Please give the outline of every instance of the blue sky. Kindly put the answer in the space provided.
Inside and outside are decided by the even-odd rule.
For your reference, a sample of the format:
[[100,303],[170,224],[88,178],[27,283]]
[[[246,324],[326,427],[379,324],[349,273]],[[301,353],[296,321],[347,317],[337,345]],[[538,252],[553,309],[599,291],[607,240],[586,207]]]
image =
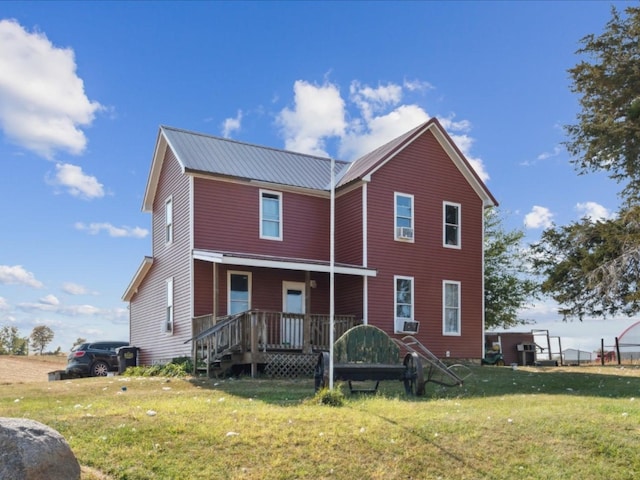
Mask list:
[[[610,17],[611,2],[0,2],[0,190],[3,201],[0,242],[0,325],[16,325],[25,336],[38,324],[49,324],[56,334],[50,348],[68,350],[75,339],[128,339],[128,313],[121,297],[145,254],[151,254],[150,217],[140,209],[159,125],[167,125],[269,146],[351,160],[433,116],[439,118],[499,200],[508,228],[525,229],[527,241],[536,241],[551,222],[562,225],[586,215],[606,218],[618,209],[618,186],[602,175],[577,176],[561,143],[565,138],[562,126],[574,122],[579,103],[570,91],[567,70],[578,61],[579,38],[601,31]],[[523,315],[562,338],[563,346],[593,350],[604,337],[607,344],[636,319],[560,323],[552,302],[541,301]],[[614,2],[620,9],[631,3]]]

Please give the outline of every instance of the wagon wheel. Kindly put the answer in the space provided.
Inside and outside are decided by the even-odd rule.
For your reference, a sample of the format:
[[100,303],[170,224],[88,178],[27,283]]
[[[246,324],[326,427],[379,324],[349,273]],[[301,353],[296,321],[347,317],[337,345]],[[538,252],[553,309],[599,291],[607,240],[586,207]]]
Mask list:
[[315,393],[322,389],[329,387],[329,368],[330,370],[329,361],[329,352],[321,352],[318,358],[317,364],[316,364],[314,376],[315,380]]
[[404,376],[404,384],[406,393],[409,395],[423,396],[425,392],[425,385],[423,368],[421,359],[415,351],[406,355],[403,363],[406,368]]

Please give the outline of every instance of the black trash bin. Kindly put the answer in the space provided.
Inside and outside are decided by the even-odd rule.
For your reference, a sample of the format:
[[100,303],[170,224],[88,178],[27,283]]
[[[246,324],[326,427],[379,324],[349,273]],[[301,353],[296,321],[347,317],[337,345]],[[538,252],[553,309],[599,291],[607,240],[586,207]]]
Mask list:
[[128,367],[133,367],[137,366],[137,356],[139,348],[134,346],[127,346],[125,347],[121,347],[117,350],[117,354],[119,362],[119,374],[123,374]]

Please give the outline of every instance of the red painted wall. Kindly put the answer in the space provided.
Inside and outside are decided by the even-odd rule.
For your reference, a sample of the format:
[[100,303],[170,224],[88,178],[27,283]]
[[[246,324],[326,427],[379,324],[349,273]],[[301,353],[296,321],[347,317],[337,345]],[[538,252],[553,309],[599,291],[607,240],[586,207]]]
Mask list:
[[194,178],[194,248],[218,251],[252,253],[256,254],[329,261],[329,210],[330,204],[328,199],[288,192],[283,192],[283,241],[259,239],[260,188],[251,185],[201,178]]
[[344,194],[337,197],[335,203],[335,256],[336,262],[354,265],[362,265],[363,259],[363,230],[362,209],[363,187],[359,187]]
[[[431,133],[427,132],[375,173],[368,187],[368,267],[378,269],[378,276],[369,279],[369,323],[379,326],[388,332],[394,332],[394,275],[414,276],[415,300],[415,319],[421,322],[417,338],[438,356],[445,357],[447,350],[452,358],[480,358],[482,354],[483,335],[482,326],[482,227],[483,209],[481,201]],[[461,281],[461,336],[443,336],[442,280]],[[394,192],[414,195],[415,243],[394,241]],[[443,216],[443,200],[461,204],[461,250],[442,247]]]

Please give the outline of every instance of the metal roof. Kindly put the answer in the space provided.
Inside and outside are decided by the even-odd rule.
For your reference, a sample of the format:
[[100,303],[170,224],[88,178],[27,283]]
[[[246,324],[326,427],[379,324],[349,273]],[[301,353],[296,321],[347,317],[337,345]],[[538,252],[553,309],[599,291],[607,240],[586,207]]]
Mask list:
[[[223,138],[162,126],[160,130],[186,172],[212,174],[297,187],[321,190],[329,190],[331,177],[331,159],[249,144]],[[350,163],[336,160],[336,175],[339,179],[339,172],[344,171]]]

